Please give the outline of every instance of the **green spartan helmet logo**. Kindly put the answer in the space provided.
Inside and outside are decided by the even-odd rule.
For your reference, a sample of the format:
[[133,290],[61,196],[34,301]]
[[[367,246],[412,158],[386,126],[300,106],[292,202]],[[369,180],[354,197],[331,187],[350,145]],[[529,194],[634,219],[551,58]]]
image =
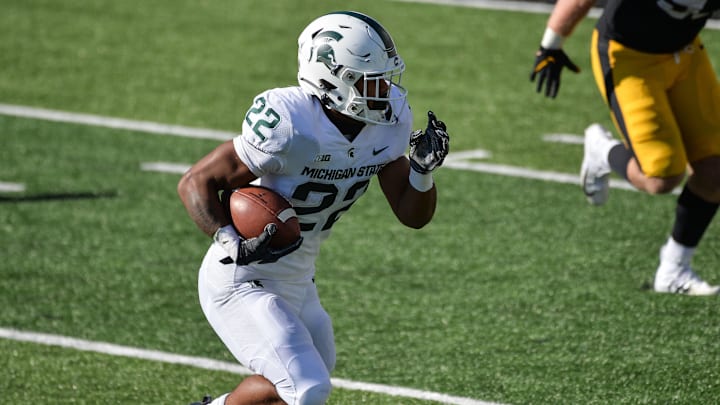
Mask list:
[[334,68],[337,64],[336,63],[334,50],[332,46],[328,43],[330,41],[328,39],[336,41],[340,41],[343,37],[342,35],[334,31],[326,31],[319,34],[314,38],[314,42],[320,40],[324,38],[329,38],[324,40],[322,44],[318,46],[316,55],[316,60],[326,65],[330,69]]

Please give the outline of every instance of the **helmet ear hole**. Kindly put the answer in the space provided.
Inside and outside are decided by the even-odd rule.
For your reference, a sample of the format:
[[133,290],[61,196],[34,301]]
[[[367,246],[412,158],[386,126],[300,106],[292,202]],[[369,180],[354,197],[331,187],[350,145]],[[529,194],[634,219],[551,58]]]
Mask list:
[[330,91],[336,89],[337,87],[328,81],[324,79],[319,79],[319,82],[320,86],[323,90]]
[[358,75],[355,74],[355,72],[349,70],[344,73],[343,74],[341,80],[346,83],[355,85],[359,80]]

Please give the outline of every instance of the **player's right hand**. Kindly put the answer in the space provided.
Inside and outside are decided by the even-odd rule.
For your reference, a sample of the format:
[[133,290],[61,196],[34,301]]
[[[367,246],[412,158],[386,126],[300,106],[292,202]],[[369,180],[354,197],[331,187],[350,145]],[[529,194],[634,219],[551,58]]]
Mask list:
[[277,227],[273,222],[265,226],[263,231],[259,236],[247,239],[239,237],[239,241],[237,255],[235,261],[236,265],[245,265],[262,260],[269,248],[269,244],[273,235],[277,232]]
[[581,69],[572,62],[562,49],[547,49],[541,46],[537,52],[535,62],[530,77],[531,82],[538,78],[537,87],[537,93],[541,92],[545,84],[545,96],[555,98],[559,90],[561,73],[563,68],[565,67],[578,74]]
[[259,262],[259,263],[263,264],[268,263],[273,263],[282,257],[286,255],[291,253],[296,250],[300,247],[303,241],[303,237],[299,237],[296,241],[289,245],[285,247],[281,248],[273,248],[268,246],[265,250]]

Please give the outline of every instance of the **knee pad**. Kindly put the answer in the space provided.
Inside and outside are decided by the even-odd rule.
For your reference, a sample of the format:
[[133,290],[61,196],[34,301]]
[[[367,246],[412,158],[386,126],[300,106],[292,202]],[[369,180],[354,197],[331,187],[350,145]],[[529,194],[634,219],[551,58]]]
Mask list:
[[325,404],[329,396],[332,387],[330,381],[318,383],[308,387],[301,392],[299,392],[296,400],[295,405],[321,405]]

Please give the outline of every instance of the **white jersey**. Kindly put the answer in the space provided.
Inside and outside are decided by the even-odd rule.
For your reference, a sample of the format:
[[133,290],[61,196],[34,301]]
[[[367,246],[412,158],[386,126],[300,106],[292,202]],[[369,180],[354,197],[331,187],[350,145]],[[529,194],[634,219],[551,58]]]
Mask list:
[[[248,278],[287,280],[305,280],[314,276],[316,259],[322,242],[329,236],[333,225],[367,189],[372,178],[387,164],[404,155],[407,148],[412,127],[412,114],[407,104],[391,105],[398,119],[396,124],[388,126],[367,124],[353,141],[349,141],[327,117],[319,101],[296,86],[269,90],[257,96],[245,117],[241,134],[232,141],[239,157],[258,178],[254,183],[271,188],[289,199],[297,212],[304,241],[299,249],[271,264],[252,264],[245,267]],[[227,254],[218,251],[219,257]]]

